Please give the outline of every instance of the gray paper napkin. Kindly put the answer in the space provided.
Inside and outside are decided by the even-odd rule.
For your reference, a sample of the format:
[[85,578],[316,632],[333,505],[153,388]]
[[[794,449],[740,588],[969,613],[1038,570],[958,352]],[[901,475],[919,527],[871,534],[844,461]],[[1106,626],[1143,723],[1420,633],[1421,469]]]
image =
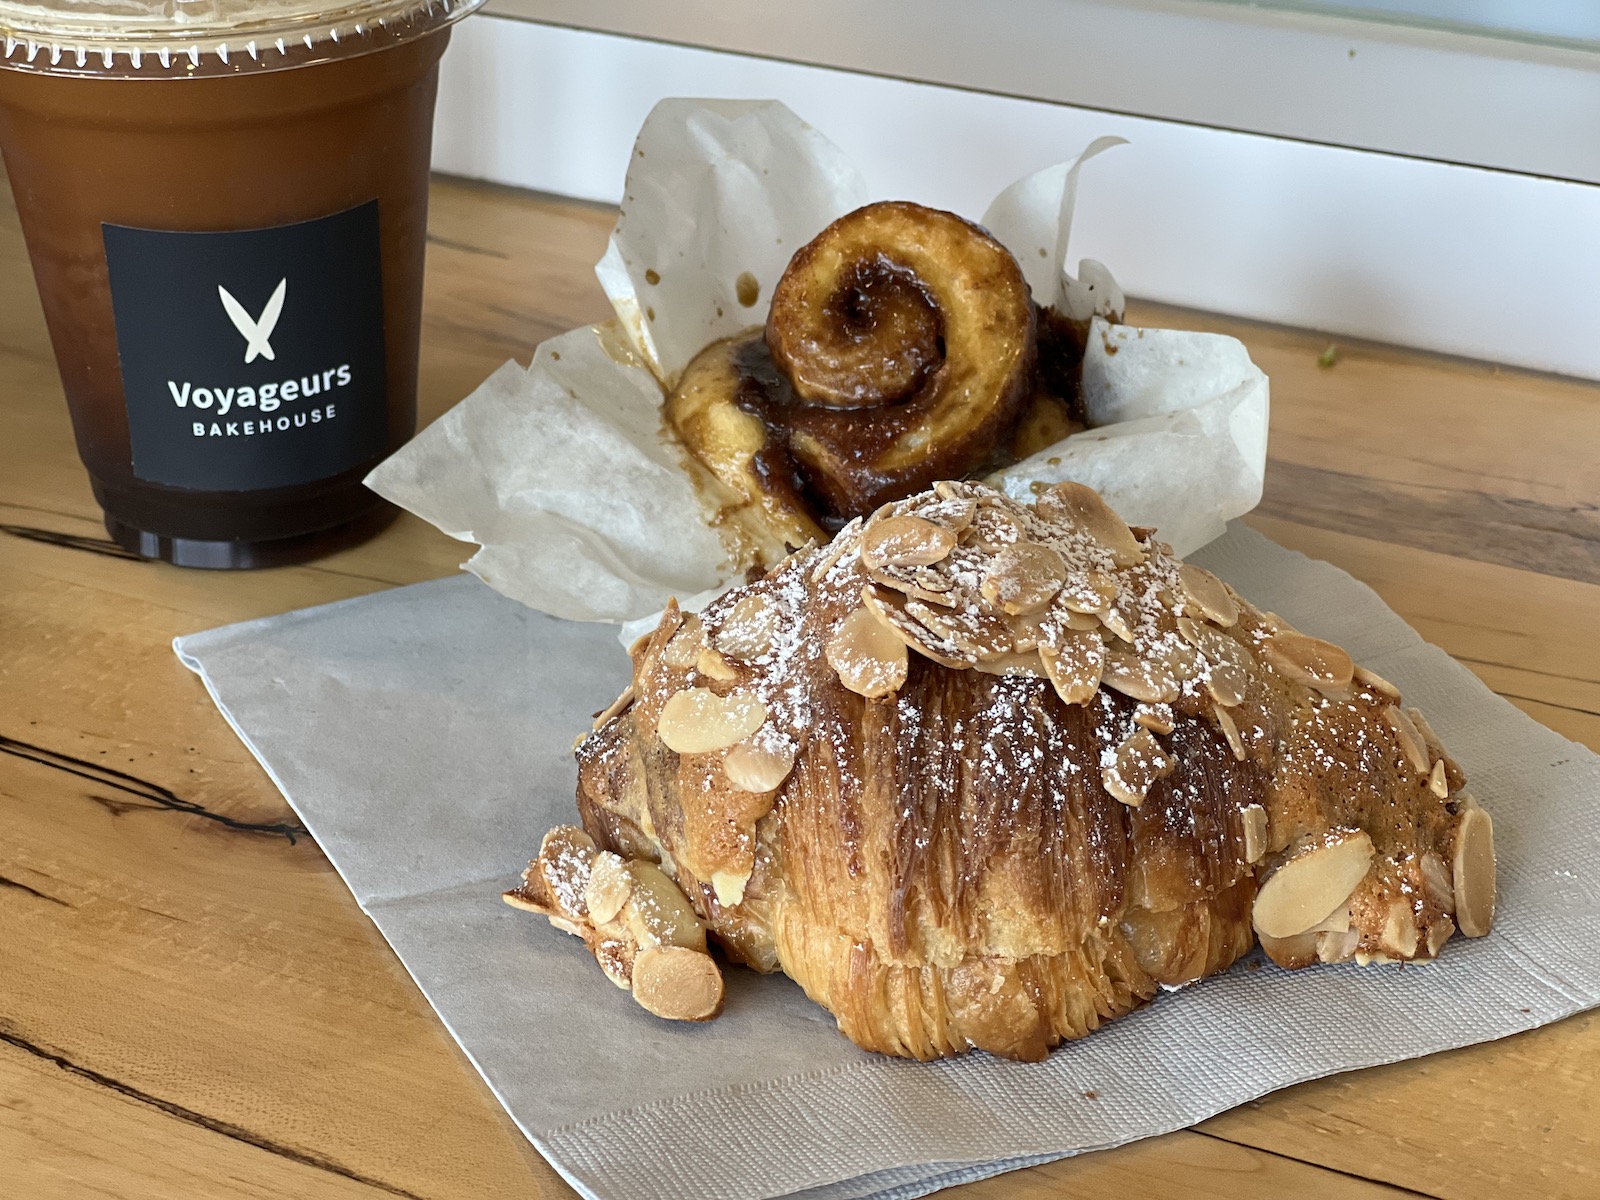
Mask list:
[[789,980],[730,969],[725,1015],[703,1026],[659,1022],[605,980],[578,941],[500,902],[549,826],[574,819],[572,739],[625,685],[628,665],[609,626],[564,623],[520,606],[465,575],[181,638],[176,649],[302,818],[510,1114],[557,1170],[584,1195],[630,1200],[911,1197],[1001,1171],[1171,1131],[1291,1083],[1506,1036],[1600,1004],[1600,840],[1593,814],[1600,795],[1600,758],[1527,718],[1402,622],[1371,590],[1336,568],[1289,551],[1240,525],[1195,557],[1261,606],[1346,647],[1424,709],[1495,819],[1500,865],[1499,924],[1488,939],[1450,941],[1438,963],[1419,968],[1238,969],[1170,995],[1033,1065],[974,1055],[930,1065],[893,1060],[856,1050]]

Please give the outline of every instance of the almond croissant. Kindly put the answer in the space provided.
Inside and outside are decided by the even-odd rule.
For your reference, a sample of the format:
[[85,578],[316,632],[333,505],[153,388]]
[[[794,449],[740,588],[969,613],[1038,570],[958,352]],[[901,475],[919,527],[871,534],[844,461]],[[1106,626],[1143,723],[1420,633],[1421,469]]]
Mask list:
[[1223,970],[1259,942],[1277,964],[1429,960],[1455,930],[1481,937],[1492,922],[1495,881],[1492,824],[1420,713],[1341,650],[1255,609],[1209,572],[1176,559],[1150,530],[1128,528],[1089,487],[1062,483],[1026,506],[982,485],[945,483],[851,523],[827,546],[795,553],[762,580],[726,593],[697,617],[669,607],[655,632],[633,647],[633,683],[578,748],[580,828],[555,829],[509,900],[584,938],[609,976],[659,1016],[705,1020],[721,1009],[722,981],[706,933],[735,961],[792,975],[861,1047],[922,1060],[978,1049],[1030,1060],[1171,988]]

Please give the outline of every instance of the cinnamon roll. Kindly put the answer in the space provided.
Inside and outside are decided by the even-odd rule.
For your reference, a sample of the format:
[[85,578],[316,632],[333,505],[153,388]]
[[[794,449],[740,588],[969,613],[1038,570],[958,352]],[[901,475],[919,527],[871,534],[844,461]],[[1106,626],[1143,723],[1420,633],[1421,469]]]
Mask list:
[[712,344],[691,362],[666,402],[667,421],[699,465],[712,476],[725,512],[744,522],[765,566],[778,560],[782,546],[800,546],[940,479],[973,477],[1018,460],[1082,427],[1072,410],[1085,328],[1036,308],[1015,258],[984,230],[955,215],[910,203],[888,202],[866,206],[837,220],[795,255],[775,289],[765,327]]

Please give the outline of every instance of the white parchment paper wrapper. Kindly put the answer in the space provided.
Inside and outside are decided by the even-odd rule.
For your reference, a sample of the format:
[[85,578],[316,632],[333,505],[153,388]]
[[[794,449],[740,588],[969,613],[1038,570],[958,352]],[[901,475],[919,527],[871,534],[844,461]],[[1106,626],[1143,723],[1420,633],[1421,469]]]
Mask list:
[[[682,451],[661,435],[661,391],[707,343],[765,321],[768,301],[792,254],[839,216],[865,203],[870,194],[861,175],[833,144],[779,103],[665,100],[645,120],[630,161],[621,215],[597,274],[617,314],[614,330],[579,329],[541,346],[528,369],[511,362],[368,476],[368,486],[452,536],[481,546],[466,566],[494,588],[533,607],[571,619],[623,622],[657,612],[668,599],[717,591],[743,569],[705,524],[705,507],[682,464]],[[993,482],[1028,500],[1034,483],[1075,479],[1096,486],[1129,521],[1158,527],[1181,555],[1200,546],[1259,501],[1265,462],[1269,386],[1238,341],[1223,336],[1106,327],[1093,333],[1085,390],[1093,430],[1012,467]],[[1121,141],[1102,137],[1075,159],[1017,181],[998,195],[983,221],[1017,257],[1039,302],[1081,317],[1121,310],[1122,296],[1106,268],[1089,260],[1067,272],[1068,241],[1080,165]]]
[[1000,472],[989,481],[1023,502],[1033,501],[1037,485],[1072,479],[1092,486],[1131,524],[1155,526],[1182,556],[1222,534],[1227,520],[1253,508],[1260,498],[1267,443],[1267,383],[1238,340],[1210,334],[1110,325],[1096,317],[1092,325],[1083,368],[1083,398],[1092,429]]
[[585,1195],[630,1200],[734,1200],[801,1193],[822,1198],[908,1197],[1024,1165],[1172,1131],[1287,1084],[1513,1034],[1600,1004],[1600,839],[1593,816],[1600,793],[1600,759],[1524,716],[1408,627],[1363,584],[1236,525],[1195,557],[1256,602],[1312,634],[1340,642],[1425,711],[1496,821],[1501,907],[1491,937],[1449,942],[1438,962],[1422,967],[1235,970],[1169,995],[1032,1065],[976,1055],[925,1065],[860,1052],[789,980],[730,968],[725,1015],[703,1026],[659,1022],[607,981],[578,941],[500,902],[549,826],[574,819],[572,737],[626,684],[628,665],[607,627],[555,621],[462,576],[182,638],[176,647],[299,814],[514,1119],[559,1171]]

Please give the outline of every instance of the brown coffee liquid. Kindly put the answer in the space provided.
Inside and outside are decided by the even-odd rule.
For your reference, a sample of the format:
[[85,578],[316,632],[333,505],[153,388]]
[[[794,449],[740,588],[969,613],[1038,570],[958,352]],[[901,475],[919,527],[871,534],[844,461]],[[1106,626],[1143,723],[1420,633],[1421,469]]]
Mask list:
[[[72,417],[78,447],[113,538],[140,553],[192,567],[250,567],[300,561],[372,534],[392,517],[394,511],[360,483],[367,472],[414,433],[430,151],[438,62],[450,36],[445,28],[409,42],[344,60],[264,73],[175,80],[96,79],[0,70],[0,140]],[[181,231],[250,230],[321,218],[375,201],[379,212],[388,438],[384,453],[339,474],[296,486],[244,491],[203,491],[149,482],[135,477],[102,225]]]

